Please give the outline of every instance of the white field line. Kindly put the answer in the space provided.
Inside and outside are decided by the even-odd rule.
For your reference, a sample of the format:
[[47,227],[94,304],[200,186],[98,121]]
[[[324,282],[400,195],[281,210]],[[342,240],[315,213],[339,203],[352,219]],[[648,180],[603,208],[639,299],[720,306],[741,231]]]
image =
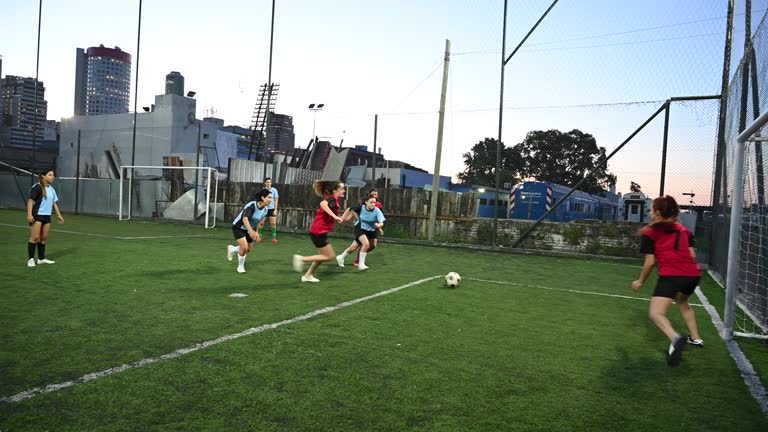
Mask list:
[[[640,297],[605,293],[566,289],[549,287],[538,285],[525,284],[510,282],[497,281],[472,278],[468,278],[466,279],[483,282],[524,287],[556,291],[602,296],[627,299],[644,301],[648,302],[651,299]],[[692,306],[702,306],[704,305],[693,303],[688,303]]]
[[[744,381],[753,397],[760,407],[764,415],[768,417],[768,393],[762,383],[760,377],[756,372],[751,364],[738,345],[735,339],[725,340],[725,344],[731,356],[735,362]],[[707,298],[701,290],[697,288],[696,293],[700,300],[703,304],[718,332],[722,337],[724,334],[724,325],[717,311],[709,302]]]
[[216,339],[203,342],[156,357],[148,358],[97,372],[86,374],[74,380],[35,388],[7,397],[0,397],[0,402],[17,402],[43,394],[49,393],[121,372],[165,360],[169,360],[225,342],[276,328],[284,325],[307,320],[316,316],[329,313],[344,308],[369,300],[396,292],[400,290],[427,282],[443,276],[439,275],[422,279],[370,295],[313,311],[306,314],[278,322],[251,328],[237,333],[224,336]]
[[[209,234],[191,235],[171,235],[149,236],[112,236],[100,234],[79,232],[75,231],[64,230],[58,229],[52,230],[57,233],[62,233],[97,237],[115,239],[123,240],[146,239],[182,238],[206,237],[215,238]],[[15,228],[29,229],[29,226],[16,225],[10,224],[0,223],[0,226],[3,226]]]

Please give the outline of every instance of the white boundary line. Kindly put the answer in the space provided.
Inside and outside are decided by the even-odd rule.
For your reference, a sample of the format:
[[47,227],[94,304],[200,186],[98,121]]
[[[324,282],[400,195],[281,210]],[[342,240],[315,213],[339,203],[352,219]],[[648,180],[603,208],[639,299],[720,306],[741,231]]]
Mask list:
[[[650,299],[641,297],[613,294],[594,292],[577,290],[558,288],[549,287],[538,285],[533,285],[510,282],[505,282],[488,280],[473,278],[466,278],[469,280],[506,285],[510,285],[555,291],[592,295],[637,300],[649,302]],[[688,303],[692,306],[703,306],[702,304],[692,303]]]
[[[735,362],[743,379],[754,399],[755,399],[765,416],[768,416],[768,393],[762,383],[759,376],[756,372],[751,364],[738,345],[735,339],[724,341],[729,353]],[[724,334],[724,325],[716,309],[709,303],[708,299],[700,289],[696,289],[696,293],[700,300],[703,304],[718,332],[722,337]]]
[[[190,235],[179,235],[181,236],[173,235],[147,236],[110,236],[101,234],[89,233],[56,229],[55,232],[60,233],[72,234],[88,236],[123,240],[146,239],[182,238],[192,238],[199,237],[218,238],[210,234]],[[30,227],[3,223],[0,223],[0,226],[28,229]]]
[[86,374],[74,380],[35,388],[7,397],[0,397],[0,402],[17,402],[43,394],[49,393],[121,372],[165,360],[169,360],[231,340],[274,329],[280,326],[310,319],[316,316],[328,313],[407,288],[442,277],[442,274],[422,279],[370,295],[313,311],[306,314],[278,322],[251,328],[238,333],[227,335],[216,339],[203,342],[162,355],[133,362],[97,372]]

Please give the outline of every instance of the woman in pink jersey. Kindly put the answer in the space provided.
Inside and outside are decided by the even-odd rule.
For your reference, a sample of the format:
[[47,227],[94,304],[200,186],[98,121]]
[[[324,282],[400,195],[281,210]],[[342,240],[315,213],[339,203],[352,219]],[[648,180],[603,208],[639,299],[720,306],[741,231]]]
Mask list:
[[[649,317],[655,324],[671,341],[667,354],[667,361],[670,366],[677,366],[680,362],[683,350],[688,343],[703,348],[703,342],[699,335],[694,312],[687,300],[694,291],[700,279],[701,271],[695,260],[694,240],[692,233],[677,221],[680,211],[677,203],[671,196],[657,197],[653,202],[651,212],[652,222],[641,230],[641,245],[640,252],[645,254],[645,262],[639,278],[632,282],[632,289],[638,291],[649,276],[654,266],[658,265],[658,281],[649,306]],[[669,306],[675,301],[690,333],[687,337],[676,332],[666,315]]]
[[302,272],[306,261],[312,264],[301,278],[301,282],[320,282],[313,275],[315,270],[324,262],[334,261],[336,255],[333,248],[327,239],[327,234],[332,231],[336,222],[344,222],[350,218],[349,209],[345,210],[341,218],[339,214],[341,207],[339,199],[345,196],[345,184],[338,181],[318,181],[314,183],[314,192],[323,199],[309,230],[311,239],[317,250],[317,254],[310,256],[293,255],[293,267],[295,271]]

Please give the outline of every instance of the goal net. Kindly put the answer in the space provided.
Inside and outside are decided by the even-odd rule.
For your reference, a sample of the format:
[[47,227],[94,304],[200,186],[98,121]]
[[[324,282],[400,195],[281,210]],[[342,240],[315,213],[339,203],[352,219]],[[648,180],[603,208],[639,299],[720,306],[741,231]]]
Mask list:
[[[737,274],[735,296],[736,304],[733,329],[735,335],[763,338],[768,339],[768,213],[765,201],[765,181],[764,171],[768,143],[758,136],[755,141],[747,141],[744,145],[744,174],[742,180],[743,194],[741,222],[739,223],[738,248],[738,264],[737,269],[728,268],[728,272],[735,270]],[[734,187],[741,186],[737,182]]]
[[120,167],[119,220],[128,220],[135,218],[201,223],[206,228],[215,228],[217,217],[219,221],[223,216],[223,203],[218,203],[218,170],[208,167],[158,166],[132,166],[126,165]]

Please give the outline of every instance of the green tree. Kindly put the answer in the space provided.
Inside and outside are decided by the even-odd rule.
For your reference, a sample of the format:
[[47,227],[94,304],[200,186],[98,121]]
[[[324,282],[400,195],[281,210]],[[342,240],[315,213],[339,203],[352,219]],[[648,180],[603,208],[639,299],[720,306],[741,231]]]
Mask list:
[[616,176],[607,171],[607,163],[597,163],[606,157],[606,151],[604,147],[598,147],[595,138],[590,134],[575,129],[565,133],[558,130],[538,131],[532,131],[527,134],[523,142],[514,146],[512,150],[522,162],[519,172],[521,178],[532,178],[538,181],[547,181],[569,186],[576,185],[586,174],[587,180],[578,188],[585,192],[596,194],[602,193],[612,185],[616,183]]
[[634,193],[641,192],[641,185],[638,184],[633,181],[631,181],[630,188],[630,192]]
[[[465,168],[463,172],[456,174],[460,181],[467,184],[471,184],[487,186],[495,186],[497,150],[497,140],[493,138],[486,138],[472,146],[470,151],[463,154]],[[506,183],[515,184],[520,181],[519,170],[522,166],[522,161],[519,154],[507,147],[502,143],[502,153],[500,180],[500,186]]]

